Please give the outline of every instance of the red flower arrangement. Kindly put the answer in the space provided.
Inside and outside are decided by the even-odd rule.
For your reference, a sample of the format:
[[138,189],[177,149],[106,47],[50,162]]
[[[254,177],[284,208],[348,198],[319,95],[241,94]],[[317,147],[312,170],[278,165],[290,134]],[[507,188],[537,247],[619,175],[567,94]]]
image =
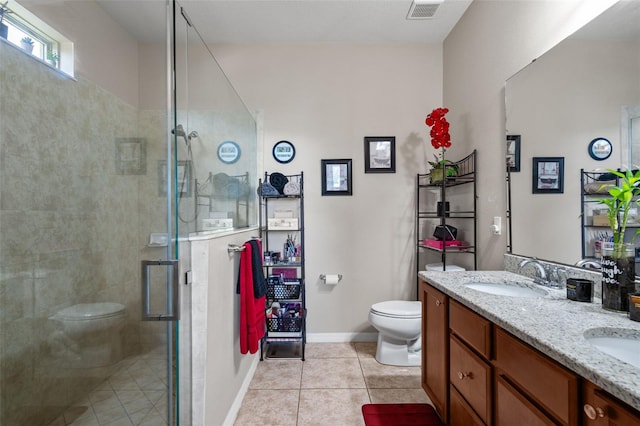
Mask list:
[[[435,169],[441,169],[451,162],[446,161],[444,157],[446,149],[451,147],[451,140],[449,132],[449,123],[444,116],[450,111],[446,108],[436,108],[425,118],[425,124],[431,128],[430,132],[431,142],[432,146],[437,149],[441,149],[439,160],[438,155],[434,155],[436,160],[435,162],[429,161],[429,164]],[[457,171],[455,166],[446,166],[447,176],[455,175]]]
[[444,116],[450,111],[446,108],[436,108],[426,117],[425,122],[427,126],[431,127],[430,133],[432,146],[437,149],[441,148],[444,150],[452,145],[451,144],[449,130],[449,123]]

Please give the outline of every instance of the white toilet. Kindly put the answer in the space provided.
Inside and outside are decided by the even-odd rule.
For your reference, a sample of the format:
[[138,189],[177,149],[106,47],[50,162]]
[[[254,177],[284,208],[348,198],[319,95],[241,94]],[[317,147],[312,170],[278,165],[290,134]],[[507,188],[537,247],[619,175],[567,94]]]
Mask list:
[[63,356],[71,367],[78,368],[90,368],[107,366],[120,361],[122,354],[122,346],[120,332],[125,324],[126,312],[126,307],[118,303],[103,302],[95,303],[78,304],[62,309],[50,318],[58,324],[58,332],[55,338],[55,346],[58,354]]
[[421,324],[422,310],[420,301],[403,301],[396,300],[377,303],[372,305],[369,314],[369,323],[379,331],[375,358],[379,363],[398,366],[421,366]]

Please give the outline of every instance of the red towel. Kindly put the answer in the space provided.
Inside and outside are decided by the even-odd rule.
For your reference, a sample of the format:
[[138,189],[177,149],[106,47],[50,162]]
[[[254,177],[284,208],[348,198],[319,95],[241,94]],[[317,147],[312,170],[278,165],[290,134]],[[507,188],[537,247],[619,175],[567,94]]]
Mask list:
[[[252,353],[256,353],[259,348],[259,342],[265,334],[266,318],[265,312],[266,298],[263,294],[260,298],[254,298],[254,282],[253,271],[254,269],[252,251],[252,246],[249,241],[243,244],[244,249],[241,253],[240,258],[239,282],[240,304],[240,350],[241,354]],[[262,245],[258,244],[259,253]]]

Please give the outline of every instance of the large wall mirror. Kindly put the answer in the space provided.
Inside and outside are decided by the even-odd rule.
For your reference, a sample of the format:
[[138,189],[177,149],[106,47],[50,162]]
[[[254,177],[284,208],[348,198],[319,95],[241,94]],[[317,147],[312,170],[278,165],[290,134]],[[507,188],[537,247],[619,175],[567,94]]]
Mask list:
[[[512,253],[569,264],[574,264],[582,258],[581,219],[581,168],[590,171],[632,166],[640,168],[640,0],[622,0],[530,64],[507,81],[505,91],[507,135],[520,135],[520,171],[511,174],[511,199]],[[532,186],[534,158],[541,157],[564,157],[564,184],[562,192],[533,193]],[[612,141],[613,153],[605,160],[593,159],[588,150],[590,142],[598,137]]]

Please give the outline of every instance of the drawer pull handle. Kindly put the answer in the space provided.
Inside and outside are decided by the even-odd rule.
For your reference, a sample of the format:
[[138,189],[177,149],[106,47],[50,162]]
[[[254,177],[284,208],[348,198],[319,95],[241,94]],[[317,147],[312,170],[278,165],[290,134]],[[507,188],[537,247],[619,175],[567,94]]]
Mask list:
[[585,404],[584,407],[584,411],[587,417],[592,420],[596,420],[598,418],[604,418],[605,416],[605,411],[601,408],[599,407],[595,408],[591,405],[589,404]]
[[435,301],[436,306],[438,306],[442,305],[442,302],[441,301],[436,299],[436,303]]
[[459,373],[458,371],[458,376],[460,380],[464,380],[466,378],[472,379],[473,377],[471,372],[464,372],[460,371]]

